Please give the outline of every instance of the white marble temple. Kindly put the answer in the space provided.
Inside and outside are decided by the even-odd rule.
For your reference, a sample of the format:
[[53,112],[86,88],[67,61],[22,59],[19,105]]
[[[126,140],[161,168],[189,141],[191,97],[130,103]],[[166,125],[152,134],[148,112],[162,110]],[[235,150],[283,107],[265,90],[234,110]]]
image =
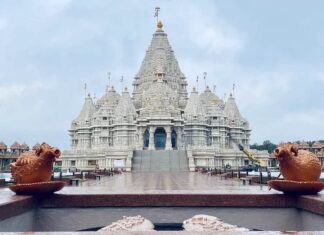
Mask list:
[[[96,102],[89,96],[85,98],[83,107],[78,117],[73,120],[69,131],[71,138],[71,149],[64,152],[60,163],[63,168],[76,167],[80,169],[109,168],[121,167],[130,172],[132,165],[132,150],[170,150],[174,149],[187,150],[188,161],[190,170],[194,170],[198,166],[212,168],[230,165],[234,167],[241,166],[247,163],[247,159],[243,153],[238,150],[236,143],[241,143],[244,147],[249,148],[249,139],[251,130],[248,121],[241,116],[232,93],[227,100],[222,100],[206,86],[203,92],[199,94],[194,87],[188,98],[186,79],[180,68],[174,53],[168,41],[167,34],[163,31],[162,24],[158,23],[156,31],[138,72],[135,76],[133,83],[134,88],[131,96],[126,87],[121,95],[117,93],[113,86],[107,87],[105,95]],[[267,152],[255,152],[256,157],[265,160],[262,165],[267,165]]]

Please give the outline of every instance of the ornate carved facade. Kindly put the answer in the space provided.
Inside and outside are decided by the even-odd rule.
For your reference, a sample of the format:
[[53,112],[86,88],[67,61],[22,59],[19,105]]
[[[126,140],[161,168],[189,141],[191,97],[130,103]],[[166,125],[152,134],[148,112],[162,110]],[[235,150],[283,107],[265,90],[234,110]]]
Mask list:
[[243,165],[245,157],[238,151],[235,143],[239,143],[248,148],[250,132],[249,124],[241,115],[238,109],[233,94],[229,97],[227,101],[223,101],[207,87],[200,95],[194,88],[188,98],[186,79],[179,66],[166,34],[159,23],[156,31],[139,70],[134,79],[133,84],[134,88],[131,97],[126,88],[120,96],[113,87],[108,87],[104,96],[95,103],[90,96],[86,97],[84,105],[78,117],[72,121],[70,132],[71,140],[71,150],[65,152],[63,156],[63,167],[69,167],[74,160],[75,167],[86,168],[95,162],[101,168],[117,167],[114,163],[118,159],[123,161],[124,166],[127,170],[131,170],[132,156],[132,150],[171,150],[176,149],[189,151],[188,158],[192,157],[190,168],[201,165],[215,167],[229,162],[220,161],[215,158],[219,156],[225,156],[234,165]]

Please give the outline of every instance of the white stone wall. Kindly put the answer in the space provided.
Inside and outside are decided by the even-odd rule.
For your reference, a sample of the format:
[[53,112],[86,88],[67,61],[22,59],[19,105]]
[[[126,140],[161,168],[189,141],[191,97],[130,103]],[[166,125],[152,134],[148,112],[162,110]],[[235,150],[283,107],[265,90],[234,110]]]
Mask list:
[[[92,170],[99,169],[104,170],[102,169],[122,168],[127,171],[131,171],[131,163],[133,155],[133,149],[119,149],[113,148],[115,149],[108,149],[101,151],[80,151],[82,150],[74,151],[64,151],[62,156],[58,161],[62,162],[62,170],[68,169],[71,167],[75,167],[81,170]],[[119,165],[115,165],[116,161],[118,161]]]

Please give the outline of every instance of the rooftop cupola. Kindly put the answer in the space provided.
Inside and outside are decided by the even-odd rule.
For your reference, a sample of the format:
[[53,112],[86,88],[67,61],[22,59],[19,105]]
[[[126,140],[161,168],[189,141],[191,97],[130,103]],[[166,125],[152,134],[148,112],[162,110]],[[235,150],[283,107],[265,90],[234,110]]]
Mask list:
[[97,101],[97,105],[99,106],[106,105],[116,106],[118,104],[120,97],[120,96],[116,91],[114,87],[115,86],[107,86],[106,91],[106,93]]
[[29,146],[24,142],[24,143],[20,145],[20,150],[27,151],[29,150]]
[[238,122],[247,123],[247,122],[241,115],[238,108],[234,97],[231,93],[225,105],[225,110],[224,108],[225,114],[229,119],[232,122]]
[[122,95],[118,104],[115,110],[115,119],[114,117],[115,122],[123,123],[126,122],[128,123],[133,122],[134,119],[136,115],[135,107],[134,106],[127,88],[126,86],[124,90],[122,93]]
[[205,118],[205,114],[204,109],[199,97],[198,92],[197,92],[195,87],[193,87],[191,94],[187,103],[187,105],[184,111],[184,114],[188,120],[198,120],[203,121]]
[[0,145],[0,150],[7,150],[7,145],[3,142],[1,140]]
[[224,108],[224,102],[213,92],[209,89],[209,85],[208,87],[207,85],[204,92],[200,94],[200,100],[205,109],[206,115],[209,116],[218,116],[222,115]]
[[37,142],[32,148],[33,150],[37,150],[40,146],[39,142]]
[[10,147],[11,150],[19,150],[20,149],[20,145],[16,140]]
[[92,114],[95,112],[95,106],[92,99],[90,94],[88,94],[88,95],[85,99],[85,101],[81,111],[77,118],[73,120],[72,125],[72,126],[77,125],[90,125],[90,122]]

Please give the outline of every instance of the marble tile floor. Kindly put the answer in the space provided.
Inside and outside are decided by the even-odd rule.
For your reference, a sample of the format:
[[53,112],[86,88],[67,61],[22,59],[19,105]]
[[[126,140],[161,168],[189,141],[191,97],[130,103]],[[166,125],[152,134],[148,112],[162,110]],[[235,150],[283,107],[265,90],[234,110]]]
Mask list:
[[205,194],[203,193],[232,194],[268,194],[281,193],[275,190],[269,191],[266,185],[261,186],[259,185],[243,185],[239,179],[220,179],[220,177],[207,175],[194,172],[142,172],[140,173],[125,173],[111,177],[102,177],[101,180],[88,180],[83,182],[78,186],[70,186],[64,188],[59,192],[65,194],[102,194],[131,193],[129,194],[138,193],[159,193],[163,192],[172,193],[184,193],[189,194],[196,193]]
[[[117,175],[101,177],[101,180],[92,180],[92,179],[84,181],[78,186],[67,186],[57,193],[68,194],[114,194],[121,193],[125,194],[144,193],[159,193],[166,192],[168,193],[205,194],[282,194],[282,193],[273,189],[269,190],[267,185],[243,185],[241,181],[237,178],[231,179],[221,179],[217,176],[211,176],[195,172],[142,172],[138,173],[125,173]],[[16,200],[25,196],[17,196],[7,188],[0,188],[0,205],[9,199],[8,198]],[[322,191],[319,194],[320,198],[324,199],[324,195]]]
[[[62,195],[107,195],[128,194],[132,195],[139,194],[154,194],[158,195],[165,194],[186,194],[184,195],[197,194],[202,195],[206,194],[213,195],[213,194],[222,195],[282,195],[282,193],[273,189],[269,191],[267,185],[243,185],[239,179],[221,179],[217,176],[211,176],[194,172],[144,172],[140,173],[125,173],[118,175],[101,177],[101,180],[87,180],[83,182],[78,186],[66,186],[55,194]],[[28,196],[17,196],[7,188],[0,188],[0,205],[10,203],[28,198]],[[324,193],[322,192],[315,196],[304,196],[304,198],[311,198],[318,201],[324,201]]]

